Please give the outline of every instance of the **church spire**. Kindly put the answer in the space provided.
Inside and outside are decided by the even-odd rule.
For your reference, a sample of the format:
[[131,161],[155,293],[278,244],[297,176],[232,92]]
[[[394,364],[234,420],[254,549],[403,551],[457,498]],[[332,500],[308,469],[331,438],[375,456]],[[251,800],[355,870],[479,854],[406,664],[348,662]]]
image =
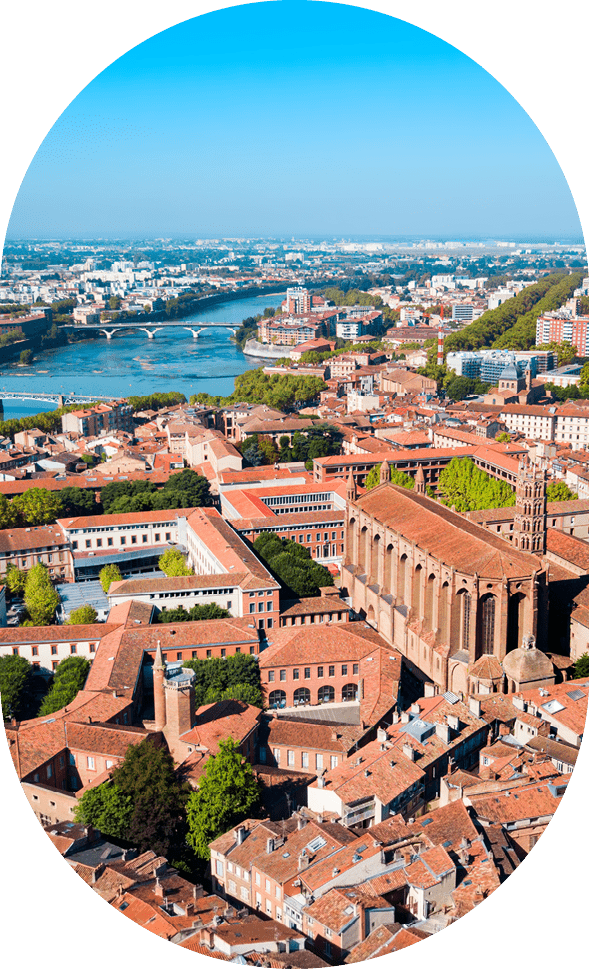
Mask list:
[[390,482],[391,478],[390,467],[389,463],[386,460],[381,463],[379,475],[379,483],[382,484]]
[[352,471],[350,470],[346,484],[346,499],[351,502],[355,501],[357,497],[357,490],[355,480],[353,476]]
[[414,492],[417,494],[426,495],[426,486],[424,472],[421,463],[418,467],[415,477]]

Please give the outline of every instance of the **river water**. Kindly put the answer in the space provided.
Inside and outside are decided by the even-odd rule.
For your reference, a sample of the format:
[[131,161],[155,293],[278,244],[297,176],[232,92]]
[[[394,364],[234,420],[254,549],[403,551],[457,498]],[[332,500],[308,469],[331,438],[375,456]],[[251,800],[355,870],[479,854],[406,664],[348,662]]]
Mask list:
[[[180,391],[188,398],[191,393],[205,392],[216,395],[228,395],[234,390],[234,378],[246,370],[263,366],[264,360],[247,356],[233,343],[231,330],[217,328],[205,329],[195,340],[189,330],[177,327],[160,330],[151,341],[143,331],[126,331],[114,335],[110,341],[103,337],[37,353],[31,366],[23,367],[13,363],[0,365],[0,398],[3,391],[67,393],[121,396],[149,394],[153,392]],[[278,293],[220,303],[197,312],[183,320],[186,324],[219,321],[241,324],[242,319],[260,314],[268,306],[279,307],[286,293]],[[53,409],[52,405],[38,402],[4,401],[5,418],[22,416]]]

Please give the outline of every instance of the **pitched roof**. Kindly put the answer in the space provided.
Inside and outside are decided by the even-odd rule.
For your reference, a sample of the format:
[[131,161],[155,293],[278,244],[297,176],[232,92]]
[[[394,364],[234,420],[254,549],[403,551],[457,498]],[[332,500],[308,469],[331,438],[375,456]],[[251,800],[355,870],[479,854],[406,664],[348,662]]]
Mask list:
[[526,576],[542,570],[542,561],[532,554],[517,551],[511,543],[488,531],[433,500],[387,482],[371,490],[356,501],[358,507],[377,521],[424,549],[444,564],[467,574],[477,573],[482,576],[492,578]]

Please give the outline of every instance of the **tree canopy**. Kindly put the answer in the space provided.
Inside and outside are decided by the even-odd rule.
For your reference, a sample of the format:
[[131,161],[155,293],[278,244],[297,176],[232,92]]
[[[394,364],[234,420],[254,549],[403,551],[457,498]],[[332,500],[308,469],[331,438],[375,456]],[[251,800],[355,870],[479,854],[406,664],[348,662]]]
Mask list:
[[224,618],[228,618],[230,615],[229,611],[219,606],[215,603],[195,604],[190,610],[186,610],[182,605],[168,609],[165,606],[157,616],[157,621],[161,623],[173,623],[187,621],[195,621],[210,620]]
[[327,568],[313,560],[307,548],[300,544],[286,539],[281,539],[274,533],[262,533],[253,544],[254,550],[276,576],[288,594],[295,597],[311,597],[320,595],[320,588],[334,585],[333,577]]
[[574,673],[573,678],[577,679],[589,677],[589,653],[586,652],[577,659],[574,665]]
[[173,759],[166,748],[158,745],[152,738],[145,738],[138,743],[129,746],[123,760],[112,772],[111,781],[83,794],[76,811],[76,820],[96,826],[103,834],[133,842],[142,851],[150,849],[169,858],[176,853],[181,853],[185,837],[185,808],[190,789],[188,785],[177,778]]
[[66,658],[60,662],[54,675],[53,682],[40,707],[38,715],[44,716],[62,709],[73,701],[78,692],[83,688],[91,665],[85,657],[73,655]]
[[245,402],[264,404],[272,408],[284,411],[292,411],[314,402],[327,387],[323,380],[314,376],[303,376],[288,374],[266,374],[262,368],[247,370],[235,378],[235,391],[227,397],[216,397],[203,393],[191,395],[190,403],[200,403],[217,406]]
[[566,483],[565,481],[549,482],[546,493],[548,501],[555,502],[573,500],[578,498],[578,494],[572,491]]
[[251,766],[244,758],[234,740],[229,738],[220,742],[217,756],[211,756],[206,765],[197,790],[190,794],[187,805],[188,841],[199,859],[207,860],[210,856],[209,843],[249,816],[260,801],[260,788]]
[[455,506],[457,511],[462,512],[473,510],[507,507],[514,505],[516,500],[515,492],[508,484],[493,478],[477,467],[470,458],[454,458],[442,471],[439,478],[438,490],[442,503],[448,506]]
[[0,659],[0,690],[2,709],[2,714],[5,721],[14,718],[18,720],[23,718],[27,703],[27,692],[29,687],[32,668],[28,660],[24,657],[17,655],[2,655]]
[[178,549],[169,549],[161,555],[158,560],[158,567],[167,577],[176,576],[186,576],[194,574],[194,570],[187,566],[185,557]]
[[36,626],[48,625],[53,621],[56,609],[60,602],[59,595],[53,587],[47,568],[44,564],[38,563],[27,572],[24,587],[24,599],[29,617]]
[[254,706],[262,707],[263,703],[259,667],[254,657],[247,654],[235,654],[224,659],[214,658],[203,660],[187,660],[182,665],[195,671],[194,686],[196,707],[225,699],[242,700]]
[[98,615],[95,609],[90,604],[86,604],[74,610],[70,614],[65,624],[70,625],[77,625],[92,624],[97,621]]
[[[390,481],[394,484],[409,489],[414,489],[414,478],[391,466],[390,471]],[[380,474],[381,464],[379,463],[373,467],[365,479],[365,490],[371,490],[380,484]]]
[[107,594],[112,583],[118,581],[122,581],[122,574],[118,565],[112,563],[104,566],[99,573],[99,580],[105,594]]

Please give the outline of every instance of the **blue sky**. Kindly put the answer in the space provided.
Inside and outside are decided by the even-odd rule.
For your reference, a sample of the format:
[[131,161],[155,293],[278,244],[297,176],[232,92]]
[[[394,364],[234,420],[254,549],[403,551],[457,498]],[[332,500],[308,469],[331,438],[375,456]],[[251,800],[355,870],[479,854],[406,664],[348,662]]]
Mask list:
[[441,40],[402,21],[359,8],[302,0],[283,0],[228,9],[186,21],[137,46],[101,73],[68,107],[40,147],[24,179],[12,213],[6,238],[297,236],[412,236],[545,238],[581,237],[576,209],[561,169],[537,128],[513,98],[477,64]]

